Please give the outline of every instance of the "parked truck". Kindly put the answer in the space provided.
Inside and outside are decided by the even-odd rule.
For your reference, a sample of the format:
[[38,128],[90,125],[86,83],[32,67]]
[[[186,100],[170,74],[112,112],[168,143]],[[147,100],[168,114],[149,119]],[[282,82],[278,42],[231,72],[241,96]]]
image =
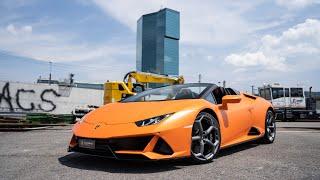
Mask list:
[[[319,118],[319,115],[316,110],[315,104],[315,100],[310,94],[310,97],[305,97],[305,92],[303,87],[287,87],[283,86],[278,83],[266,85],[258,88],[259,95],[272,103],[274,107],[276,115],[276,119],[284,121],[288,120],[293,121],[297,119],[306,119],[306,118],[310,119]],[[311,92],[311,87],[310,90]]]

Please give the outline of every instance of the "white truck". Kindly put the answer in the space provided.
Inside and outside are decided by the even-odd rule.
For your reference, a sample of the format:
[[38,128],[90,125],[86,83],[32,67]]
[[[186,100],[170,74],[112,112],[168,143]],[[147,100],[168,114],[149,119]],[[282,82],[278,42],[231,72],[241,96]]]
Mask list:
[[287,87],[281,86],[278,82],[273,84],[266,85],[258,88],[259,95],[272,103],[274,107],[276,114],[276,118],[284,121],[288,120],[292,120],[308,118],[318,118],[318,116],[315,108],[307,107],[306,99],[303,87]]

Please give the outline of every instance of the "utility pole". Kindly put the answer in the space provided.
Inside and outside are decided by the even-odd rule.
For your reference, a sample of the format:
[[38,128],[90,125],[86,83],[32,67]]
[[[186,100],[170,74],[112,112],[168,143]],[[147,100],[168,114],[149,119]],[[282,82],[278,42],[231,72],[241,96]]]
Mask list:
[[53,62],[49,61],[49,85],[51,85],[51,81],[52,77],[51,78],[52,74],[51,76],[52,72],[52,63]]
[[266,98],[266,86],[267,85],[263,84],[264,92],[264,98]]
[[[201,83],[201,74],[199,72],[198,79],[198,83]],[[199,95],[201,92],[201,87],[199,85]]]
[[253,96],[254,94],[254,85],[251,85],[251,90]]

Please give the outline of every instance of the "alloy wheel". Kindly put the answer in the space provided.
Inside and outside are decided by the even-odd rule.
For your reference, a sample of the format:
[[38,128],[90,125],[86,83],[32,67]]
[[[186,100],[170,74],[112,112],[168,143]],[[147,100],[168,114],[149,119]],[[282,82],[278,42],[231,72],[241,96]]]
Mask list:
[[275,119],[273,113],[269,111],[267,114],[266,125],[266,129],[267,137],[269,141],[273,141],[275,138],[276,130],[276,126]]
[[220,140],[220,134],[217,122],[212,116],[208,116],[208,114],[200,114],[196,119],[193,126],[192,133],[192,139],[191,152],[194,158],[199,161],[202,162],[208,161],[212,160],[214,156],[217,152],[219,150]]

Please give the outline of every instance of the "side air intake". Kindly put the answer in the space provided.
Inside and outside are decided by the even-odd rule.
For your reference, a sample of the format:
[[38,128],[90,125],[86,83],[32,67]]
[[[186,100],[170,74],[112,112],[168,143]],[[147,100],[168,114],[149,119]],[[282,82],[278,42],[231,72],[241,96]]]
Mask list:
[[251,127],[251,129],[249,131],[248,135],[252,135],[252,136],[256,135],[260,135],[261,134],[259,130],[257,128],[253,127]]

